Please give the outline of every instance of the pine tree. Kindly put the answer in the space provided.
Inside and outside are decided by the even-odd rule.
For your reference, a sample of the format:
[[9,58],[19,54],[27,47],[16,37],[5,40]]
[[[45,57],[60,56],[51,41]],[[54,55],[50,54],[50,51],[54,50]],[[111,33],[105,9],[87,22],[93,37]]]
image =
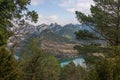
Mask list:
[[[8,43],[7,42],[7,41],[10,36],[13,35],[13,32],[11,32],[10,27],[12,27],[16,25],[23,25],[25,21],[25,19],[31,19],[31,21],[37,22],[38,15],[37,15],[35,11],[29,11],[27,7],[29,4],[30,6],[30,0],[0,0],[0,22],[1,20],[0,25],[0,46],[2,46]],[[18,80],[19,74],[18,70],[17,69],[17,63],[13,56],[13,54],[12,54],[4,48],[0,48],[0,80]],[[24,10],[24,14],[23,12]]]
[[61,73],[60,79],[61,78],[60,80],[85,80],[86,74],[86,73],[85,69],[80,66],[76,66],[73,62],[70,62],[70,63],[62,68]]
[[[85,15],[84,13],[76,11],[76,13],[78,21],[82,23],[87,25],[93,32],[88,31],[84,30],[85,31],[81,30],[77,32],[76,33],[77,39],[81,40],[85,40],[90,42],[90,44],[86,44],[81,47],[82,46],[76,46],[75,48],[81,53],[89,53],[89,56],[91,56],[90,52],[91,53],[108,53],[112,50],[111,47],[114,46],[119,46],[120,44],[120,0],[93,0],[95,4],[93,5],[91,5],[91,14],[89,15]],[[104,42],[106,42],[101,44],[98,43],[99,41]],[[103,48],[103,44],[105,44],[104,46]],[[82,54],[85,55],[87,54]],[[103,54],[106,55],[108,54]]]
[[16,61],[11,53],[8,53],[10,52],[5,49],[6,48],[1,47],[0,50],[0,80],[18,80],[20,75],[20,71],[17,66],[17,61]]
[[43,52],[44,51],[40,49],[39,45],[39,41],[35,39],[32,39],[29,44],[25,46],[22,52],[19,60],[20,62],[20,64],[19,64],[23,71],[22,70],[23,74],[22,77],[21,77],[22,79],[20,80],[59,80],[60,68],[60,66],[58,60],[54,57],[47,54]]
[[[118,64],[120,60],[120,24],[120,0],[92,0],[94,1],[94,5],[91,5],[91,13],[92,14],[86,15],[84,13],[76,11],[77,18],[79,22],[84,24],[88,26],[92,31],[93,32],[86,30],[79,30],[79,31],[75,33],[78,39],[81,41],[86,40],[84,41],[89,41],[89,44],[84,44],[81,46],[75,46],[75,50],[76,48],[82,56],[83,54],[83,56],[87,63],[86,62],[88,69],[88,76],[89,76],[87,80],[119,80],[120,78],[120,74],[119,72],[120,70],[118,66],[120,66],[120,64]],[[101,41],[106,43],[99,44],[98,41]],[[97,55],[95,54],[94,56],[94,53],[97,53]],[[87,64],[90,63],[89,65]]]
[[[96,5],[92,5],[91,8],[91,15],[86,15],[80,12],[76,11],[76,13],[78,21],[85,24],[98,34],[101,36],[97,39],[102,40],[108,41],[107,42],[108,44],[113,46],[117,46],[120,45],[120,0],[93,0],[95,4]],[[94,38],[92,37],[91,37],[92,39]]]
[[[15,26],[19,24],[20,25],[24,24],[26,18],[28,21],[28,19],[34,22],[38,22],[37,21],[38,16],[35,11],[29,11],[27,7],[29,4],[30,6],[30,0],[0,0],[0,22],[1,20],[0,27],[0,46],[1,46],[7,43],[8,38],[12,35],[13,35],[13,31],[12,33],[11,30],[8,28]],[[24,14],[23,12],[24,10]]]

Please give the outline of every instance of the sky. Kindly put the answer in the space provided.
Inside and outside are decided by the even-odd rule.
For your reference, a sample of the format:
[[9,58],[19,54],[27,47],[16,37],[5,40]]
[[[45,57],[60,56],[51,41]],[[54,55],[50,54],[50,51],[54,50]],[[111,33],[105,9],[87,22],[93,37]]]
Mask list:
[[38,21],[36,25],[39,25],[43,23],[48,24],[53,23],[57,23],[63,25],[71,23],[75,24],[79,23],[76,18],[75,11],[80,11],[86,14],[90,14],[90,5],[94,3],[93,2],[92,0],[31,0],[31,5],[27,7],[31,10],[35,10],[38,14],[39,16]]

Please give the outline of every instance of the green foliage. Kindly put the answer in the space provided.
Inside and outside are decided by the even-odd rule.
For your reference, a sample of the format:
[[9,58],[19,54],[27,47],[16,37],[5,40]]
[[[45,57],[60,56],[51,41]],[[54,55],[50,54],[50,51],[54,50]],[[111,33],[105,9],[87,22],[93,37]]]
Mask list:
[[23,71],[23,76],[22,74],[21,80],[59,80],[60,68],[59,62],[58,61],[55,57],[48,55],[42,51],[39,47],[40,46],[36,44],[38,44],[38,40],[34,40],[34,38],[25,48],[23,51],[23,52],[19,60],[20,62],[20,64],[19,64]]
[[[94,44],[89,44],[91,45],[86,45],[80,46],[78,45],[74,46],[74,50],[75,49],[79,52],[80,56],[81,54],[83,58],[84,58],[87,65],[91,64],[95,64],[96,62],[100,60],[104,57],[109,55],[109,57],[112,50],[112,48],[106,47],[102,47],[98,45]],[[94,54],[95,54],[95,55],[94,56]],[[111,55],[112,55],[112,54],[111,53]]]
[[[86,24],[87,25],[94,31],[100,35],[101,36],[102,36],[101,38],[106,40],[110,45],[119,45],[120,39],[120,34],[119,27],[120,23],[119,21],[120,17],[119,15],[120,7],[119,9],[120,5],[119,7],[120,2],[119,0],[115,1],[117,0],[94,0],[95,4],[94,7],[92,4],[91,9],[91,15],[86,15],[82,13],[77,11],[76,13],[78,21],[79,21]],[[94,25],[94,29],[93,27]]]
[[76,36],[77,39],[82,40],[97,39],[99,38],[94,34],[95,33],[90,32],[87,30],[80,30],[77,32],[75,32]]
[[[27,7],[29,4],[30,6],[30,0],[0,0],[0,22],[1,20],[0,27],[0,46],[6,44],[7,40],[12,34],[12,33],[9,28],[14,26],[16,26],[12,24],[14,23],[17,24],[17,25],[26,20],[27,19],[28,19],[32,21],[37,22],[38,15],[37,14],[35,11],[29,11]],[[23,12],[24,10],[24,14]]]
[[85,80],[86,73],[84,69],[85,68],[83,68],[80,66],[75,66],[75,64],[71,62],[72,63],[70,63],[64,67],[62,68],[61,75],[60,79],[61,78],[60,80]]
[[17,66],[17,62],[16,61],[11,53],[8,53],[10,52],[5,49],[6,48],[0,47],[0,80],[18,80],[20,76],[20,71]]
[[104,58],[106,59],[102,59],[102,60],[97,62],[95,66],[92,66],[92,69],[91,67],[89,72],[88,70],[88,76],[87,77],[88,79],[86,80],[119,80],[120,78],[120,72],[119,74],[120,66],[119,68],[120,64],[119,65],[120,57],[119,59],[117,58]]
[[108,56],[110,57],[114,57],[118,56],[119,58],[120,54],[120,46],[112,46],[111,49],[112,50],[109,54]]
[[81,46],[77,45],[73,47],[75,48],[74,49],[78,50],[80,54],[87,55],[84,53],[91,53],[100,52],[99,49],[100,48],[94,45],[87,45]]
[[[89,15],[85,15],[84,13],[76,11],[76,16],[79,22],[85,24],[98,35],[98,38],[97,38],[90,32],[80,30],[80,31],[76,33],[77,39],[81,40],[81,39],[85,40],[90,38],[91,39],[91,44],[93,42],[92,40],[98,39],[96,40],[102,40],[106,42],[108,43],[105,45],[95,45],[87,44],[89,45],[75,46],[75,48],[80,52],[78,53],[82,53],[82,55],[85,55],[85,60],[92,63],[92,65],[90,64],[91,66],[87,66],[88,70],[88,73],[87,80],[120,80],[120,63],[119,65],[120,57],[120,47],[119,49],[120,43],[120,13],[119,15],[120,9],[120,0],[93,0],[95,4],[93,5],[91,5],[91,14]],[[93,54],[93,53],[97,53],[98,56],[100,53],[104,55],[104,57],[99,56],[95,58]],[[97,43],[96,41],[95,43]],[[86,64],[88,65],[88,63]]]
[[55,57],[51,56],[47,56],[43,61],[43,64],[41,64],[42,66],[42,72],[43,70],[42,75],[42,80],[59,80],[60,72],[60,65],[58,61]]
[[37,22],[38,14],[37,15],[35,11],[31,11],[30,13],[30,10],[27,14],[27,16],[30,16],[28,17],[32,20],[30,21]]
[[99,80],[98,75],[95,69],[93,68],[92,68],[88,71],[87,72],[86,80]]
[[79,47],[80,46],[75,47],[79,52],[79,53],[83,52],[84,53],[97,53],[95,52],[102,53],[106,53],[106,54],[110,53],[111,50],[112,52],[112,47],[110,46],[119,46],[120,42],[120,32],[119,27],[120,23],[119,21],[120,17],[119,15],[120,7],[119,9],[120,5],[119,7],[120,1],[118,0],[93,0],[95,4],[91,6],[91,14],[89,15],[85,15],[84,13],[76,11],[76,14],[78,21],[85,24],[98,35],[97,37],[93,35],[96,35],[92,33],[84,30],[83,31],[81,30],[77,32],[76,33],[77,39],[81,40],[81,39],[85,40],[87,39],[91,39],[91,41],[89,40],[91,43],[94,42],[96,44],[97,44],[98,41],[94,41],[92,40],[98,39],[96,40],[101,40],[107,42],[107,44],[105,45],[102,44],[102,46],[100,45],[95,45],[94,46],[89,44],[88,46],[84,45]]
[[114,61],[114,59],[106,59],[104,60],[103,58],[103,60],[97,63],[95,67],[96,71],[98,75],[98,78],[101,80],[114,80],[113,75],[114,77],[114,73],[115,65],[116,65]]
[[100,60],[95,59],[93,60],[98,60],[93,64],[95,65],[90,66],[88,72],[87,73],[87,77],[88,79],[86,80],[119,80],[120,78],[120,63],[119,65],[120,61],[120,56],[118,54],[120,51],[120,47],[112,47],[111,50],[112,48],[112,52],[109,54],[110,55],[104,58],[98,59]]

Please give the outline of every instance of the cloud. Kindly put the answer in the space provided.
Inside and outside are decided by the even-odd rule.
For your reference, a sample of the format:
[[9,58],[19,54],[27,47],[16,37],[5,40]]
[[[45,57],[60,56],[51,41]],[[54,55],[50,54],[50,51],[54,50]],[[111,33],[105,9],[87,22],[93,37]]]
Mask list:
[[53,22],[58,22],[58,16],[54,15],[52,15],[47,18],[51,21],[50,22],[52,21]]
[[58,5],[61,7],[62,7],[68,11],[74,13],[76,11],[80,11],[86,13],[84,14],[89,14],[90,12],[90,5],[94,3],[93,2],[92,0],[62,0],[60,4]]
[[67,18],[65,19],[59,19],[59,24],[64,25],[72,23],[73,24],[78,24],[80,23],[76,20],[78,19],[72,18]]
[[39,25],[45,23],[45,24],[49,24],[57,22],[58,24],[59,20],[58,22],[58,16],[57,15],[53,15],[45,16],[47,15],[37,14],[39,15],[38,22],[34,25]]
[[31,4],[32,6],[36,6],[42,3],[44,1],[42,0],[31,0]]
[[[63,7],[59,9],[63,9],[69,12],[74,14],[74,15],[72,15],[70,16],[69,15],[65,14],[61,14],[61,15],[60,17],[59,13],[58,15],[56,14],[51,14],[47,15],[43,14],[40,13],[40,15],[38,12],[39,16],[38,23],[34,25],[38,25],[43,23],[48,24],[57,22],[58,23],[62,25],[64,25],[70,23],[75,23],[73,24],[78,23],[77,19],[75,19],[75,15],[74,13],[76,12],[74,11],[80,11],[86,14],[89,14],[90,12],[90,5],[93,4],[93,0],[51,0],[51,2],[55,4],[55,5],[52,6],[56,6],[56,4],[60,7]],[[33,6],[37,6],[43,3],[44,2],[48,1],[46,0],[31,0],[31,5]],[[69,16],[64,18],[62,16],[61,18],[62,15]],[[48,5],[46,4],[48,3],[44,4],[44,6]],[[54,11],[54,8],[53,9]]]
[[57,23],[61,25],[69,24],[70,23],[77,24],[79,22],[74,18],[75,19],[71,18],[63,19],[56,15],[55,14],[47,16],[42,14],[37,14],[39,15],[38,22],[36,23],[31,23],[34,25],[39,25],[45,23],[46,24]]

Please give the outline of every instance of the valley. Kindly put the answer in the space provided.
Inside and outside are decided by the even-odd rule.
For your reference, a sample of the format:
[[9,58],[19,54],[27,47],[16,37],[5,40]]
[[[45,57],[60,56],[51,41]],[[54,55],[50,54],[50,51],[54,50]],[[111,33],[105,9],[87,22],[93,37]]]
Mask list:
[[41,47],[46,53],[53,54],[58,58],[69,58],[67,57],[71,58],[77,56],[77,51],[72,48],[77,44],[71,44],[63,43],[48,41],[43,41],[41,45]]
[[[20,56],[22,52],[21,52],[24,47],[30,43],[31,39],[36,39],[38,42],[39,48],[43,50],[46,54],[49,54],[54,56],[59,59],[74,58],[77,56],[78,56],[78,54],[77,50],[74,49],[74,46],[77,45],[89,44],[89,41],[80,41],[76,40],[75,32],[79,30],[89,30],[91,31],[89,27],[84,24],[67,24],[63,26],[60,25],[56,23],[51,23],[50,25],[44,24],[43,24],[36,26],[32,25],[28,23],[25,25],[27,26],[23,26],[18,28],[18,27],[13,29],[14,33],[15,31],[15,35],[13,35],[13,36],[9,38],[8,43],[8,47],[11,51],[15,52],[16,57],[17,56]],[[99,43],[102,41],[98,41]]]
[[[56,23],[51,23],[50,25],[44,24],[43,24],[36,26],[31,25],[27,23],[26,26],[21,26],[23,27],[13,29],[16,33],[16,35],[12,36],[9,41],[8,44],[11,49],[14,49],[17,54],[17,55],[21,53],[22,52],[20,52],[23,47],[27,44],[29,44],[30,39],[37,39],[39,42],[40,48],[44,50],[44,52],[48,54],[53,55],[59,59],[66,58],[71,58],[77,56],[78,51],[72,48],[76,45],[80,45],[80,43],[76,40],[75,35],[74,33],[79,30],[82,29],[83,25],[75,24],[69,24],[62,26]],[[85,24],[84,27],[85,29]],[[12,44],[11,46],[9,45]]]

